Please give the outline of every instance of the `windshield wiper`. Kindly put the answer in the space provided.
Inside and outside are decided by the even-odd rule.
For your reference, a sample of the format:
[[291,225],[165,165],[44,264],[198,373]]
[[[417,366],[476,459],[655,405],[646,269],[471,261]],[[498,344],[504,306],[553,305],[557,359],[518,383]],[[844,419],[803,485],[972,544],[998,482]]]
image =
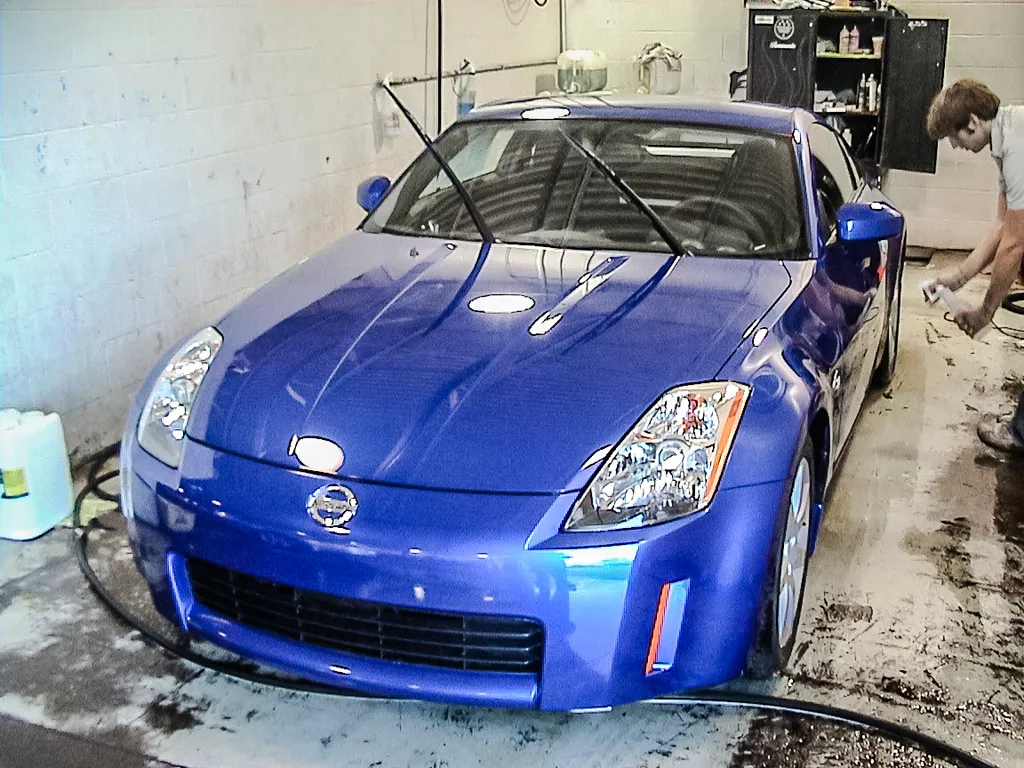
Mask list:
[[459,194],[482,239],[486,243],[494,244],[495,240],[493,233],[484,220],[482,215],[463,184],[423,130],[415,118],[396,95],[387,81],[383,81],[379,84],[388,94],[409,122],[430,153],[439,164]]
[[655,229],[676,256],[695,256],[691,249],[685,248],[667,226],[658,214],[611,168],[598,156],[563,130],[560,126],[555,126],[567,142],[591,161],[630,201],[634,203],[651,222]]

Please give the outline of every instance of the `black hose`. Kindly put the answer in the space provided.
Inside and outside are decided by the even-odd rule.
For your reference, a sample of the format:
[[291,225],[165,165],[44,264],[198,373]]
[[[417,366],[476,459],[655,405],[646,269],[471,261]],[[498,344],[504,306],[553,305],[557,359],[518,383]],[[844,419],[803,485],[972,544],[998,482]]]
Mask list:
[[[209,670],[260,685],[271,686],[293,691],[368,700],[398,697],[382,697],[312,682],[283,678],[249,671],[241,662],[226,662],[209,658],[192,650],[187,635],[173,644],[145,626],[116,600],[104,586],[88,562],[88,528],[81,525],[80,511],[85,498],[97,491],[99,485],[118,476],[118,470],[97,474],[103,464],[118,453],[119,443],[98,453],[89,471],[89,482],[76,499],[73,512],[74,537],[73,544],[78,564],[89,585],[114,616],[147,640],[172,655]],[[663,697],[640,702],[661,706],[702,706],[718,708],[733,707],[776,712],[833,722],[882,736],[920,749],[931,757],[956,763],[963,768],[997,768],[991,764],[927,735],[877,717],[805,701],[755,694],[708,691],[704,693]]]
[[119,503],[118,496],[105,491],[100,487],[102,483],[119,476],[119,472],[115,472],[104,480],[98,480],[97,475],[105,463],[118,454],[120,447],[120,441],[97,453],[91,460],[88,473],[88,482],[93,494],[105,501]]
[[927,735],[877,717],[810,702],[744,693],[710,693],[704,694],[673,696],[651,700],[647,703],[662,705],[692,705],[697,704],[706,706],[751,708],[816,718],[883,735],[891,740],[916,747],[933,757],[948,761],[954,761],[963,768],[995,768],[994,766],[955,747]]
[[257,684],[274,686],[297,692],[352,696],[362,698],[378,698],[371,695],[351,693],[346,690],[311,682],[289,680],[248,671],[241,663],[225,662],[209,658],[191,650],[189,638],[184,637],[176,643],[171,643],[148,628],[128,611],[110,594],[92,568],[88,560],[88,528],[81,525],[81,506],[87,496],[96,493],[98,485],[119,476],[119,471],[113,471],[97,476],[96,470],[117,452],[119,445],[114,445],[98,455],[89,472],[89,483],[79,494],[75,502],[72,519],[74,530],[74,548],[79,567],[92,589],[115,617],[132,629],[140,633],[146,640],[173,655],[209,670]]
[[1010,312],[1017,314],[1024,315],[1024,291],[1013,291],[1008,294],[1002,303],[1002,308]]

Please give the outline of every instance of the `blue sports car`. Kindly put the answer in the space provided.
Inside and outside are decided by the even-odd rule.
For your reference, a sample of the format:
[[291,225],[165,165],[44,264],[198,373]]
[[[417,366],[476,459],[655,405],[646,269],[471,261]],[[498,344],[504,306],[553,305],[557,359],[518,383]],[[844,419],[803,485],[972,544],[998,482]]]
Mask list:
[[393,184],[379,176],[360,184],[358,198],[369,214],[355,232],[291,268],[158,361],[128,415],[122,446],[122,501],[134,554],[160,612],[186,630],[241,655],[310,679],[369,693],[492,706],[582,711],[720,683],[741,676],[768,677],[786,664],[795,643],[807,569],[830,482],[871,382],[888,383],[896,366],[905,221],[833,130],[809,112],[750,104],[716,104],[627,96],[529,100],[481,107],[448,128]]

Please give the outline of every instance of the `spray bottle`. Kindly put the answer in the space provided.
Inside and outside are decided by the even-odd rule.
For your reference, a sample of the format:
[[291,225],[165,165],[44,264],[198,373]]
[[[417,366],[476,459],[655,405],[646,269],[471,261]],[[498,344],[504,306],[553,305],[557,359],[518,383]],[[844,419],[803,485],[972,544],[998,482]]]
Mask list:
[[476,99],[476,92],[475,69],[470,60],[464,59],[459,69],[459,73],[452,82],[457,98],[457,113],[460,118],[465,115],[474,108]]

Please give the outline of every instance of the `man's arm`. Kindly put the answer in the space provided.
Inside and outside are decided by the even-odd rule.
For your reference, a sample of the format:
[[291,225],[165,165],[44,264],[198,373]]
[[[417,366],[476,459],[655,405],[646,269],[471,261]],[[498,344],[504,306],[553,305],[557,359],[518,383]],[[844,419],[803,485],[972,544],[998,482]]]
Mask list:
[[992,320],[995,313],[1010,290],[1021,269],[1022,256],[1024,256],[1024,210],[1013,210],[1006,213],[1002,229],[1002,235],[995,256],[990,285],[982,306],[977,309],[956,313],[955,320],[958,326],[972,337]]
[[957,267],[942,271],[936,278],[937,283],[948,287],[952,290],[958,290],[977,275],[991,263],[996,256],[1003,234],[1003,225],[1007,211],[1007,200],[1005,191],[1001,191],[998,200],[997,219],[993,227],[990,231],[962,263]]
[[1015,280],[1020,273],[1022,257],[1024,253],[1024,210],[1007,211],[1002,236],[995,258],[990,285],[983,306],[993,315],[1008,294]]

